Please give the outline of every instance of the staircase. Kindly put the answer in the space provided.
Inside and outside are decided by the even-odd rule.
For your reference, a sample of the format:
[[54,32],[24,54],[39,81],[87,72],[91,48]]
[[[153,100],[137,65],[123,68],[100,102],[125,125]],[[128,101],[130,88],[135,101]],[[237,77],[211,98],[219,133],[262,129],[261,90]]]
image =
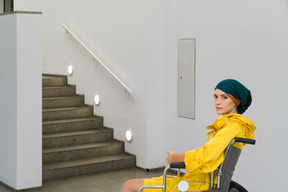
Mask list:
[[113,129],[109,128],[103,126],[103,117],[93,115],[93,106],[84,105],[84,96],[76,94],[76,87],[73,85],[68,85],[66,76],[47,75],[45,74],[42,79],[43,115],[43,153],[42,157],[43,167],[43,181],[60,178],[88,174],[125,168],[134,167],[136,163],[136,157],[124,152],[124,142],[113,139]]

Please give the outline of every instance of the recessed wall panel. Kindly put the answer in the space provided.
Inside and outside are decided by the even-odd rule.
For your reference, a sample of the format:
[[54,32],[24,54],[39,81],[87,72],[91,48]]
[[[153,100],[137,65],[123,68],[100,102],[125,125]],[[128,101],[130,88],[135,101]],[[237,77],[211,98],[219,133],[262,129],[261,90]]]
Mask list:
[[195,119],[195,51],[196,39],[192,38],[190,39],[179,39],[178,42],[178,116],[188,118]]

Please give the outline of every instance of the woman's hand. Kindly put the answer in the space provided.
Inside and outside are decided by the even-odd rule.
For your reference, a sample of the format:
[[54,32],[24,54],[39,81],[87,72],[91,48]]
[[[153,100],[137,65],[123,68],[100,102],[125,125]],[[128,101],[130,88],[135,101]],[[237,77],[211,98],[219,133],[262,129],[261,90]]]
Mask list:
[[173,162],[184,162],[185,153],[177,153],[172,151],[168,151],[167,154],[166,160],[169,165]]
[[171,162],[175,162],[174,159],[176,157],[174,157],[176,154],[176,152],[170,151],[167,152],[167,157],[166,158],[167,164],[169,164],[170,166]]

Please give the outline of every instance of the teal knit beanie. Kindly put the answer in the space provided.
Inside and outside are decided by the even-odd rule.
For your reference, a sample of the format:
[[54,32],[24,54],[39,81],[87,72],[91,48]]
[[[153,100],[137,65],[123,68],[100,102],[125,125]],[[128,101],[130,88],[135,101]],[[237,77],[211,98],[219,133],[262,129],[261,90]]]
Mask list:
[[231,95],[236,99],[241,101],[242,102],[238,105],[237,110],[239,114],[243,114],[251,104],[252,100],[252,96],[250,90],[249,91],[246,87],[236,80],[232,79],[226,79],[217,84],[216,88],[214,89],[219,89],[226,93]]

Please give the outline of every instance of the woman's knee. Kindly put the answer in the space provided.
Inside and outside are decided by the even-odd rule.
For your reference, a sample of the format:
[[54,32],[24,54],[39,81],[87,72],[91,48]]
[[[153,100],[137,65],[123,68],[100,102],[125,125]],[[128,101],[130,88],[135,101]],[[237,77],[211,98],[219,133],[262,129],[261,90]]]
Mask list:
[[137,192],[142,185],[143,185],[144,179],[132,179],[127,181],[123,184],[122,191],[120,192]]

